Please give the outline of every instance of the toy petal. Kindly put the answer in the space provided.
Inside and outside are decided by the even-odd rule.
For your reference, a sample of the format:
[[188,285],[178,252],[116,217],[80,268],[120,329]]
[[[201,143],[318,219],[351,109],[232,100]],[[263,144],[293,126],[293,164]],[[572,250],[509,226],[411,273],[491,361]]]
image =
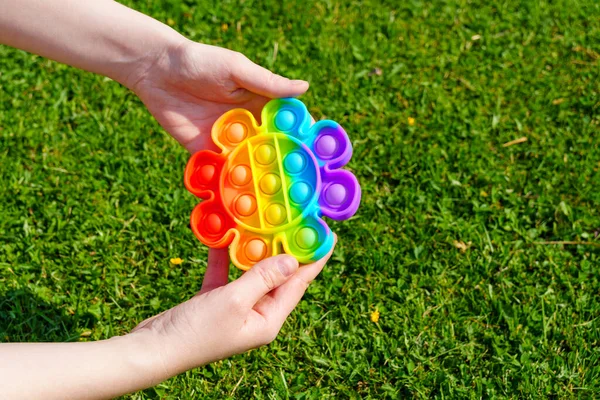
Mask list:
[[302,263],[306,263],[315,261],[323,257],[333,247],[333,236],[330,229],[322,219],[313,214],[308,216],[294,229],[290,229],[285,232],[282,240],[285,252],[294,256]]
[[198,239],[210,247],[216,248],[220,248],[228,246],[234,238],[234,233],[235,223],[229,215],[225,213],[220,202],[213,200],[205,200],[195,207],[191,216],[191,226],[192,230]]
[[335,220],[342,220],[350,218],[357,210],[360,203],[361,193],[360,187],[356,178],[351,172],[344,170],[337,170],[329,171],[326,167],[322,171],[323,188],[319,200],[322,214]]
[[293,98],[285,98],[281,99],[271,100],[263,109],[261,116],[262,121],[268,132],[281,132],[296,137],[301,140],[308,134],[310,123],[310,116],[306,107],[301,101]]
[[219,186],[219,178],[224,162],[224,156],[210,151],[200,151],[191,157],[186,167],[184,174],[184,183],[188,191],[201,198],[206,199],[210,198],[214,193],[218,191]]
[[222,149],[224,154],[231,151],[245,140],[254,136],[258,133],[259,128],[253,116],[249,111],[242,109],[234,109],[222,115],[213,126],[211,135],[213,140],[218,147]]
[[239,268],[243,270],[248,270],[255,264],[265,258],[275,255],[272,235],[266,234],[261,234],[243,229],[239,229],[239,231],[230,247],[230,255],[233,263]]
[[322,120],[314,124],[311,128],[309,137],[312,138],[312,142],[307,142],[307,145],[313,152],[318,161],[320,166],[327,166],[331,169],[341,168],[348,163],[352,155],[352,147],[348,135],[338,123],[330,120]]

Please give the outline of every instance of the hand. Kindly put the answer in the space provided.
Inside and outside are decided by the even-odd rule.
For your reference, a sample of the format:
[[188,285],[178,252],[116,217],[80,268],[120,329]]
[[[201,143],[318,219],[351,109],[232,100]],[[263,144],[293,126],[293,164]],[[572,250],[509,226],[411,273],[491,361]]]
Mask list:
[[240,53],[217,47],[196,43],[183,38],[180,43],[168,47],[138,73],[133,75],[128,85],[140,98],[164,129],[192,153],[205,149],[215,149],[210,137],[211,126],[225,112],[234,108],[244,108],[249,110],[260,119],[260,110],[271,98],[294,97],[303,94],[308,88],[308,82],[288,79],[275,74],[257,65]]
[[266,259],[260,262],[234,282],[227,284],[229,259],[226,248],[209,252],[208,267],[201,290],[195,297],[165,312],[140,323],[130,335],[147,335],[160,359],[159,364],[164,366],[163,376],[159,377],[156,382],[184,371],[270,343],[275,339],[285,320],[301,299],[309,284],[320,272],[330,257],[333,250],[319,261],[309,265],[299,266],[295,258],[287,255],[280,255]]

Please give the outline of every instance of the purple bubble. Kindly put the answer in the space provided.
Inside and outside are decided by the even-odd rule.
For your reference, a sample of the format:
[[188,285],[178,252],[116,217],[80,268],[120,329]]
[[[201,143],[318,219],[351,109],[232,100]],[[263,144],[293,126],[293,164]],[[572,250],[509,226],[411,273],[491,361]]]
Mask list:
[[344,203],[346,199],[347,194],[346,190],[344,186],[336,183],[329,186],[326,191],[325,196],[328,203],[333,206],[338,206]]
[[338,146],[337,141],[333,136],[329,135],[325,135],[317,140],[316,146],[316,150],[319,156],[326,158],[332,157],[336,151]]

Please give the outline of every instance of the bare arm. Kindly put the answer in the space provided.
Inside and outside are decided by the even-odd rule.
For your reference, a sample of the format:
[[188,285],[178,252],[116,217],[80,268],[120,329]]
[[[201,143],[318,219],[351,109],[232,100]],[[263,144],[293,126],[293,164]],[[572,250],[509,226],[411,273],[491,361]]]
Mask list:
[[130,80],[147,69],[159,52],[184,42],[185,38],[169,27],[147,16],[111,0],[0,0],[0,43],[22,49],[79,68],[107,76],[127,86],[134,84]]
[[76,343],[18,343],[0,344],[0,398],[13,399],[106,399],[138,389],[149,387],[167,378],[157,367],[159,357],[147,351],[152,343],[147,336],[133,334],[96,342]]

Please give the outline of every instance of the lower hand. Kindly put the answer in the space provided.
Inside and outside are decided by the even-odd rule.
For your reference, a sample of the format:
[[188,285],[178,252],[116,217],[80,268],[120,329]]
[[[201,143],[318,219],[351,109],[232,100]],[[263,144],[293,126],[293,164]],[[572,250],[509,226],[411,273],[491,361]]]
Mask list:
[[142,322],[129,335],[143,335],[159,358],[158,364],[163,366],[162,376],[155,378],[159,381],[189,369],[267,344],[274,340],[286,319],[300,301],[308,286],[320,272],[330,257],[333,250],[323,258],[312,264],[300,266],[295,258],[287,255],[280,255],[263,260],[235,281],[228,284],[228,249],[213,250],[209,253],[208,268],[200,292],[191,299],[163,313]]

